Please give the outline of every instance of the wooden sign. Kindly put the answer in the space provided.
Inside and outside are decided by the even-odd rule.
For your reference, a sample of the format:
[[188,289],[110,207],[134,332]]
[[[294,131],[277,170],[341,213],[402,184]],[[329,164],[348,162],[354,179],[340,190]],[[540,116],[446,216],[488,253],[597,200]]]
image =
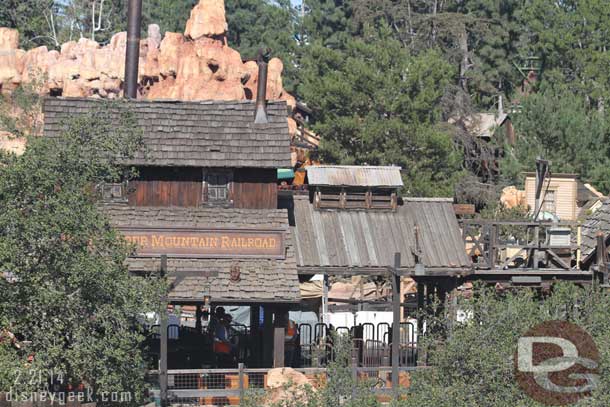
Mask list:
[[155,257],[165,254],[171,257],[194,258],[285,258],[284,237],[284,231],[280,230],[214,229],[166,229],[130,228],[120,230],[128,242],[135,244],[137,248],[136,257]]
[[475,206],[471,204],[454,204],[453,207],[454,207],[454,211],[456,215],[473,215],[476,213],[475,208]]

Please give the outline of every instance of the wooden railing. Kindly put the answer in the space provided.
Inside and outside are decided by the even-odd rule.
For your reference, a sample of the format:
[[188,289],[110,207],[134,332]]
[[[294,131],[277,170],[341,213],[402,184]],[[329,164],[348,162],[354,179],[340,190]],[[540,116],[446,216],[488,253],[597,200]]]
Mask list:
[[580,225],[576,223],[564,222],[560,223],[525,221],[462,220],[462,233],[467,252],[474,262],[475,269],[484,270],[503,270],[520,269],[535,270],[540,269],[560,271],[571,271],[580,269]]

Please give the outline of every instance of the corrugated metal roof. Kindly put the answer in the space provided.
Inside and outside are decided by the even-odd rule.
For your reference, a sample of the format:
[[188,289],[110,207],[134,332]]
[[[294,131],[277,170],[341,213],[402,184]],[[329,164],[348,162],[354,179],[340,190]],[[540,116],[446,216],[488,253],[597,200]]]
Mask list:
[[386,267],[392,265],[395,251],[401,253],[402,269],[413,269],[415,265],[414,253],[416,249],[415,236],[415,225],[419,228],[420,247],[422,251],[422,263],[427,267],[437,269],[454,269],[470,270],[471,262],[466,253],[459,226],[451,202],[447,200],[408,200],[395,211],[379,211],[315,210],[307,196],[294,196],[295,225],[293,231],[298,267],[324,267],[365,268]]
[[396,166],[374,167],[376,166],[345,166],[324,165],[320,166],[307,167],[307,173],[309,184],[319,186],[349,186],[372,187],[390,187],[395,188],[402,187],[403,183],[400,172],[401,168]]

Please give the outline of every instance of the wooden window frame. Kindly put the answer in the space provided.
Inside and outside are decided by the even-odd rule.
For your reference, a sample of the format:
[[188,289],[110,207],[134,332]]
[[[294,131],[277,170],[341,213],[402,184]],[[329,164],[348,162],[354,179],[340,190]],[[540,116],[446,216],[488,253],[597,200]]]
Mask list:
[[[220,206],[234,205],[233,192],[234,172],[230,169],[203,169],[202,194],[202,205]],[[211,188],[208,180],[211,175],[220,176],[218,175],[227,177],[226,192],[226,199],[218,199],[210,200],[210,196],[209,192]],[[222,189],[218,187],[212,187],[215,188]]]
[[128,188],[128,181],[123,182],[115,183],[100,183],[97,187],[98,193],[102,202],[127,202],[128,200],[127,192]]

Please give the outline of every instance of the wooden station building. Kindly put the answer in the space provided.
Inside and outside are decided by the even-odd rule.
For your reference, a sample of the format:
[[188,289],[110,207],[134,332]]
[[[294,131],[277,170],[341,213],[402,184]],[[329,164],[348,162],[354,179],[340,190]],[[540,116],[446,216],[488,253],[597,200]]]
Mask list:
[[[291,165],[286,102],[267,102],[265,123],[255,123],[256,105],[250,101],[207,101],[201,102],[149,101],[131,100],[129,106],[143,132],[144,149],[124,165],[135,166],[139,171],[138,179],[122,184],[104,186],[104,209],[115,226],[138,247],[136,255],[128,260],[129,270],[135,273],[159,272],[163,255],[167,256],[166,270],[172,287],[168,295],[170,305],[197,305],[197,329],[201,322],[200,311],[206,298],[214,305],[230,304],[251,307],[251,318],[247,341],[252,344],[250,366],[270,366],[272,362],[274,327],[283,327],[287,322],[289,306],[300,302],[295,252],[286,209],[278,209],[277,169]],[[44,102],[45,135],[51,137],[62,130],[62,122],[90,110],[99,100],[50,98]]]

